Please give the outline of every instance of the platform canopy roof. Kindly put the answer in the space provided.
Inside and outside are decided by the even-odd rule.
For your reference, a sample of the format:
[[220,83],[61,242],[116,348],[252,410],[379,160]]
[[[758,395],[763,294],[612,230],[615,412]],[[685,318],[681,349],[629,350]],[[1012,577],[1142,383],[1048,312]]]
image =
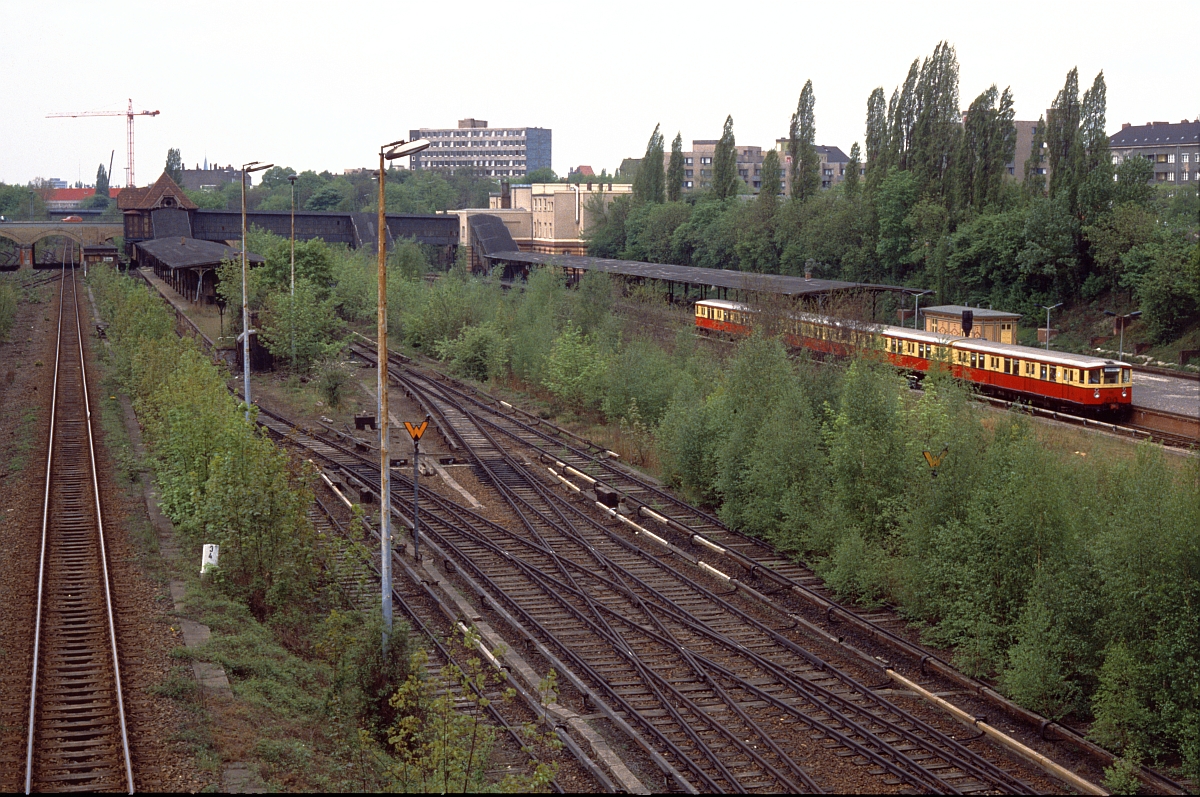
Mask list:
[[698,285],[791,296],[815,295],[859,290],[874,291],[908,292],[910,289],[899,286],[765,274],[719,269],[715,269],[573,255],[508,251],[487,255],[489,260],[511,263],[525,263],[533,265],[554,265],[562,268],[602,272],[682,284]]
[[[184,237],[172,237],[155,239],[136,243],[139,250],[157,261],[160,265],[170,269],[216,267],[225,259],[236,261],[241,257],[241,250],[220,243]],[[247,262],[251,265],[260,265],[266,260],[260,255],[247,252]]]

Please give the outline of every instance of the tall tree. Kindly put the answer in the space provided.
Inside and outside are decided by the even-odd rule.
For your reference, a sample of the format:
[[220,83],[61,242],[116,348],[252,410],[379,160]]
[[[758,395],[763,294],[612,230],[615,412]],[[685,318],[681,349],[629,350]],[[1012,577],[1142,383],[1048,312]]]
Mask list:
[[846,170],[844,178],[845,194],[850,199],[857,197],[859,186],[859,173],[861,166],[861,151],[857,141],[852,145],[849,157],[851,161],[845,166]]
[[653,203],[662,203],[664,199],[664,139],[660,132],[660,126],[657,124],[648,142],[645,155],[634,179],[633,192],[635,202],[644,204]]
[[866,183],[869,191],[873,191],[882,179],[887,167],[887,159],[886,155],[888,134],[887,113],[887,104],[882,87],[876,87],[868,98],[865,141],[866,151]]
[[903,85],[903,89],[897,88],[893,93],[888,110],[889,142],[889,165],[894,165],[905,171],[910,168],[909,157],[917,114],[917,86],[919,75],[920,60],[915,58],[911,65]]
[[931,197],[945,197],[949,194],[951,162],[960,132],[960,116],[958,82],[959,70],[955,50],[948,42],[943,41],[936,46],[932,55],[924,61],[921,68],[916,91],[915,120],[909,148],[909,168],[916,172],[924,193]]
[[96,177],[96,182],[95,195],[109,197],[109,176],[104,165],[100,163]]
[[684,178],[684,162],[681,133],[678,132],[672,143],[670,160],[666,175],[666,186],[667,200],[672,203],[680,200],[682,193]]
[[1024,165],[1024,184],[1027,192],[1034,196],[1044,196],[1046,188],[1046,181],[1044,171],[1046,160],[1046,130],[1047,126],[1044,117],[1040,117],[1034,131],[1030,153]]
[[739,178],[737,173],[736,150],[736,144],[733,129],[733,122],[730,114],[725,121],[722,134],[717,144],[714,155],[712,188],[718,198],[723,199],[734,196],[738,193],[738,186]]
[[765,211],[765,215],[773,215],[776,208],[782,174],[778,155],[775,149],[771,149],[765,154],[761,171],[761,183],[757,203]]
[[791,170],[791,194],[793,199],[804,201],[815,195],[820,185],[819,161],[815,147],[815,99],[811,80],[807,80],[799,97],[796,113],[792,116],[789,131],[789,153],[792,159]]
[[1106,85],[1102,70],[1096,77],[1091,88],[1085,91],[1082,99],[1079,135],[1079,145],[1075,150],[1081,153],[1082,163],[1078,192],[1078,203],[1081,220],[1086,224],[1094,223],[1098,216],[1106,212],[1114,190],[1114,172],[1109,149],[1109,139],[1105,130],[1106,120]]
[[1075,210],[1082,151],[1078,137],[1078,131],[1081,111],[1078,84],[1078,70],[1074,67],[1068,74],[1063,88],[1057,95],[1046,120],[1046,136],[1049,174],[1049,193],[1053,198],[1065,194],[1070,210]]
[[173,148],[169,149],[164,170],[175,183],[181,187],[183,186],[183,166],[180,151],[179,149]]
[[1011,90],[1007,87],[1001,95],[994,84],[973,101],[963,120],[961,136],[955,157],[955,207],[960,210],[971,208],[979,211],[998,199],[1007,165],[1015,157],[1015,131]]

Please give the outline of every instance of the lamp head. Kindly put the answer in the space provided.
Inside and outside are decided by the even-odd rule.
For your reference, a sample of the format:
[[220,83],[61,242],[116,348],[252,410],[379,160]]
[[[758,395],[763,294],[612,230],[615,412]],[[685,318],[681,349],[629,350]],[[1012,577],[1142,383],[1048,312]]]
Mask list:
[[390,160],[415,154],[431,146],[431,142],[425,139],[418,139],[407,142],[397,142],[398,146],[396,146],[384,155],[385,159]]
[[290,183],[294,185],[295,182],[298,176],[299,175],[291,174],[293,175],[289,175],[287,179]]
[[244,170],[249,173],[264,170],[273,167],[272,162],[267,164],[259,165],[249,165],[253,167],[248,167]]

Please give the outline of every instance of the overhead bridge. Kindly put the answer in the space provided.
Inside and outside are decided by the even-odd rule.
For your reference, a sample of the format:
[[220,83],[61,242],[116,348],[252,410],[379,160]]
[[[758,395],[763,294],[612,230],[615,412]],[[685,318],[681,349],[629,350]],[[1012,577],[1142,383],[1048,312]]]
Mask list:
[[[376,213],[305,212],[295,213],[295,232],[297,240],[320,238],[327,242],[376,251],[378,237]],[[458,246],[459,222],[457,216],[449,215],[386,214],[386,239],[389,249],[400,239],[410,239],[422,244],[443,247]],[[192,237],[202,240],[225,242],[240,239],[242,219],[240,212],[219,210],[191,210]],[[286,238],[291,236],[292,213],[285,211],[253,211],[247,213],[247,224]]]

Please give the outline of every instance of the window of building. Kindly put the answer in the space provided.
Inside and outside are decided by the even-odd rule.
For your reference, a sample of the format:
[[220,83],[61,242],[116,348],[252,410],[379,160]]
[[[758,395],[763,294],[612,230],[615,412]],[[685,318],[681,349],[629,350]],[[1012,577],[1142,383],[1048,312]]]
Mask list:
[[1114,153],[1111,157],[1111,161],[1113,165],[1118,165],[1120,162],[1120,156]]
[[685,165],[693,165],[693,158],[691,157],[685,157],[684,159]]
[[1011,166],[1007,167],[1007,169],[1008,175],[1015,175],[1015,167]]
[[1176,175],[1172,172],[1167,174],[1167,180],[1170,181],[1174,181]]
[[689,180],[690,181],[685,181],[684,186],[685,188],[689,189],[693,188],[693,182]]
[[695,170],[689,169],[685,169],[685,176],[688,177],[693,177],[693,171]]
[[1160,153],[1155,156],[1155,162],[1162,163],[1167,163],[1167,155],[1164,153]]
[[1188,163],[1189,161],[1189,153],[1182,153],[1181,155],[1181,159],[1182,163]]
[[1175,161],[1175,157],[1174,153],[1171,153],[1167,155],[1167,162],[1170,163],[1174,163]]
[[702,157],[701,160],[701,164],[703,165],[707,165],[711,164],[713,159],[710,157]]

